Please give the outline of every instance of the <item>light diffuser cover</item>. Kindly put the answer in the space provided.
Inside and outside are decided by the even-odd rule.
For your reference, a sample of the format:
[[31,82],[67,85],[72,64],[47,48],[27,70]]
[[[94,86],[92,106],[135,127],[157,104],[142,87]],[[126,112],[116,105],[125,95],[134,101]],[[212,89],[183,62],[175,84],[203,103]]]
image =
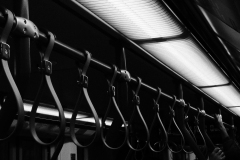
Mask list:
[[94,13],[99,17],[129,38],[134,40],[145,39],[157,38],[162,37],[175,36],[184,33],[178,24],[161,5],[157,0],[76,0],[81,4],[89,10]]
[[167,65],[192,83],[197,86],[205,86],[220,85],[228,83],[228,79],[224,75],[213,62],[213,61],[209,59],[204,52],[190,37],[186,39],[170,41],[155,43],[145,43],[140,46],[146,50],[158,59]]
[[227,107],[234,106],[240,106],[240,94],[236,89],[234,86],[230,85],[226,86],[217,87],[209,88],[203,88],[202,90],[208,94],[222,104]]
[[231,108],[228,108],[235,113],[239,116],[240,116],[240,107],[235,107]]

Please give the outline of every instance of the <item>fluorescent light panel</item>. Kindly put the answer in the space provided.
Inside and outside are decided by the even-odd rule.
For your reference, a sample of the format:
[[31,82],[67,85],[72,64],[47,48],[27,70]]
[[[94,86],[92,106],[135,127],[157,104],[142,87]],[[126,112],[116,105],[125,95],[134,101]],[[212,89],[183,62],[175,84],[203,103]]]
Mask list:
[[131,39],[135,40],[140,39],[147,39],[179,35],[183,32],[179,25],[175,21],[160,4],[157,0],[76,0],[81,4],[105,21],[122,33]]
[[232,108],[228,108],[235,113],[240,116],[240,107],[234,107]]
[[230,85],[226,86],[217,87],[207,88],[203,88],[202,90],[208,94],[212,97],[217,100],[222,104],[228,107],[233,106],[240,106],[240,95],[239,93],[234,86]]
[[142,47],[153,55],[171,68],[177,72],[192,83],[197,86],[204,86],[219,85],[228,83],[228,80],[213,62],[206,56],[204,52],[190,37],[186,39],[170,41],[155,43],[147,43],[140,45]]

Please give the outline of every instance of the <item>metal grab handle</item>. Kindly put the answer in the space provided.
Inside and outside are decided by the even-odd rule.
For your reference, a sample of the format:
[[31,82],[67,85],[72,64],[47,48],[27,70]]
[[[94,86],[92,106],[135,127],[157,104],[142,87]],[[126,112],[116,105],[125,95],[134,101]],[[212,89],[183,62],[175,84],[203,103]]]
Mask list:
[[[199,119],[198,121],[200,113],[200,109],[198,107],[198,111],[197,116],[193,117],[195,118],[195,125],[197,129],[197,130],[202,138],[204,143],[203,149],[205,150],[200,149],[203,153],[205,156],[207,153],[207,147],[205,139],[200,129],[199,128]],[[196,129],[194,134],[196,135]],[[197,141],[196,142],[197,144]]]
[[[151,135],[154,124],[156,120],[159,122],[165,136],[165,143],[164,143],[162,148],[158,151],[153,148],[150,142],[151,138],[150,139],[148,144],[150,149],[154,152],[157,153],[159,153],[164,150],[167,145],[166,145],[168,141],[168,136],[164,126],[160,117],[159,112],[159,106],[158,102],[161,95],[161,93],[162,93],[160,88],[157,88],[158,94],[158,95],[156,99],[157,100],[153,100],[154,102],[154,109],[155,113],[150,129],[150,135]],[[159,147],[160,145],[160,143],[162,142],[156,142],[159,143]]]
[[199,160],[206,160],[206,159],[202,153],[199,149],[196,143],[192,137],[189,133],[187,129],[186,130],[184,115],[184,105],[185,107],[184,101],[180,101],[180,105],[177,107],[176,108],[176,119],[178,123],[179,127],[181,130],[185,138],[188,143]]
[[201,103],[200,108],[202,113],[204,113],[204,114],[200,114],[199,121],[199,127],[205,139],[208,151],[208,153],[212,153],[213,149],[214,151],[215,146],[214,144],[209,137],[206,131],[205,126],[205,113],[206,114],[204,110],[204,102],[203,98],[199,99],[201,100],[200,103]]
[[[113,76],[110,82],[108,80],[109,86],[109,101],[107,111],[106,111],[104,116],[101,122],[102,122],[101,125],[102,123],[101,132],[101,138],[105,146],[110,149],[117,150],[115,149],[120,149],[125,143],[127,139],[128,135],[128,131],[127,124],[117,104],[115,98],[115,87],[113,85],[115,81],[117,74],[117,68],[114,64],[113,66],[114,70]],[[120,117],[123,123],[125,131],[125,137],[123,142],[120,146],[116,147],[112,147],[108,145],[104,136],[105,121],[106,121],[108,113],[109,113],[111,106],[112,102],[113,104],[113,105]]]
[[168,149],[173,153],[178,153],[182,151],[185,144],[185,140],[183,135],[176,122],[174,116],[175,118],[175,114],[174,107],[176,103],[176,99],[177,101],[175,94],[173,97],[174,100],[172,106],[169,106],[171,114],[171,117],[167,132],[169,135],[169,133],[171,129],[172,122],[173,122],[179,132],[181,136],[181,143],[180,148],[179,150],[175,150],[175,151],[170,147],[169,143],[169,139],[168,137],[167,145]]
[[[0,141],[4,141],[8,140],[20,132],[24,124],[24,114],[25,116],[22,98],[14,80],[11,73],[9,68],[8,61],[10,57],[10,47],[7,43],[7,40],[12,29],[14,20],[14,16],[12,12],[4,8],[2,8],[0,9],[4,11],[1,13],[3,13],[7,16],[7,20],[5,25],[1,34],[0,43],[1,65],[3,69],[5,77],[6,77],[14,96],[16,101],[16,103],[18,110],[18,117],[16,126],[12,132],[7,136],[3,138],[0,138]],[[5,107],[4,105],[3,103],[3,107]]]
[[[130,148],[131,149],[135,151],[140,151],[144,149],[148,144],[150,137],[149,130],[145,121],[143,117],[139,108],[140,103],[140,99],[138,95],[139,89],[140,91],[141,84],[141,80],[138,76],[137,81],[138,81],[138,85],[135,93],[133,90],[133,101],[134,109],[129,122],[128,126],[129,128],[132,123],[133,119],[135,115],[136,109],[137,111],[137,112],[144,125],[147,135],[147,137],[145,145],[141,148],[135,148],[131,145],[129,136],[130,134],[128,133],[127,143]],[[128,131],[129,133],[129,129],[128,127]]]
[[[101,129],[100,122],[99,118],[95,109],[92,103],[88,94],[87,88],[88,86],[88,78],[86,75],[87,70],[89,66],[91,59],[91,55],[90,53],[86,51],[85,53],[86,55],[86,61],[84,65],[83,69],[80,69],[80,66],[78,66],[78,69],[80,77],[80,90],[76,104],[71,118],[70,125],[70,135],[72,139],[72,140],[78,147],[85,148],[91,146],[100,136]],[[83,145],[77,140],[75,132],[75,125],[76,119],[79,109],[80,103],[84,96],[93,114],[96,126],[96,132],[94,137],[90,143],[86,145]],[[82,94],[83,91],[83,96]]]

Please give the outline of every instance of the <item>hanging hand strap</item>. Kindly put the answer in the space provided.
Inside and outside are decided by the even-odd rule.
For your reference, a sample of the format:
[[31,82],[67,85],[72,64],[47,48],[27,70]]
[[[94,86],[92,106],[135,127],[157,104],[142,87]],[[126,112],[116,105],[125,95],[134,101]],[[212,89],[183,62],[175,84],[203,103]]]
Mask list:
[[[188,102],[187,106],[187,110],[184,115],[185,124],[188,131],[190,135],[191,135],[195,142],[197,141],[195,136],[190,126],[189,125],[188,121],[189,121],[188,113],[190,109],[190,105]],[[187,150],[183,148],[183,151],[188,154],[190,154],[194,152],[192,151],[187,151]]]
[[[49,40],[45,53],[42,53],[42,51],[40,51],[41,61],[41,66],[40,70],[41,74],[41,82],[36,96],[32,107],[30,118],[30,130],[32,135],[36,142],[42,145],[44,145],[46,146],[54,144],[60,141],[60,139],[64,136],[65,128],[65,118],[63,109],[61,104],[53,87],[50,76],[52,72],[52,64],[49,60],[50,55],[53,48],[55,39],[54,35],[50,32],[48,32]],[[50,92],[53,97],[56,107],[59,112],[60,130],[58,136],[52,141],[48,143],[43,142],[38,136],[36,132],[35,121],[36,114],[43,92],[43,90],[46,84]]]
[[[49,60],[49,58],[53,48],[55,40],[55,36],[50,32],[48,32],[49,40],[47,47],[44,53],[43,53],[40,48],[41,65],[40,69],[41,77],[41,82],[36,96],[33,104],[30,116],[30,128],[31,134],[35,141],[40,144],[43,145],[48,146],[53,144],[58,143],[55,151],[52,157],[51,156],[51,160],[53,160],[57,159],[58,155],[60,152],[64,142],[65,125],[66,125],[64,113],[62,106],[59,100],[52,84],[50,76],[52,73],[52,64]],[[45,86],[46,84],[50,92],[53,97],[55,104],[59,113],[60,129],[58,136],[52,141],[47,143],[42,141],[38,136],[36,132],[35,121],[36,114],[43,92]]]
[[180,148],[179,150],[174,150],[170,147],[169,142],[170,142],[168,138],[168,141],[167,146],[169,150],[173,153],[178,153],[182,151],[185,144],[185,140],[183,135],[176,122],[174,116],[175,118],[175,114],[174,107],[176,103],[176,96],[173,96],[174,101],[173,102],[172,106],[169,106],[170,110],[170,115],[171,117],[167,132],[168,132],[168,134],[170,133],[171,129],[172,122],[173,122],[179,132],[181,137],[181,141]]
[[151,135],[154,124],[156,120],[159,122],[162,129],[165,137],[165,141],[163,145],[161,145],[161,142],[156,142],[159,143],[159,146],[163,146],[159,148],[161,149],[157,151],[151,146],[150,139],[148,144],[149,146],[149,147],[153,152],[158,153],[164,150],[167,145],[166,145],[168,140],[168,136],[164,126],[161,120],[159,113],[159,104],[158,102],[160,97],[162,93],[160,88],[158,88],[157,91],[158,91],[158,95],[156,99],[157,100],[153,100],[154,102],[154,110],[155,114],[151,125],[150,131],[150,135]]
[[[110,83],[109,81],[109,101],[107,111],[106,111],[104,116],[102,120],[101,137],[102,140],[105,146],[110,149],[117,150],[115,149],[120,149],[125,143],[127,139],[128,135],[128,130],[126,122],[116,102],[115,97],[115,89],[114,85],[113,85],[117,75],[117,68],[114,64],[113,66],[114,70],[113,76],[112,78]],[[106,121],[108,113],[109,113],[111,106],[112,102],[113,104],[113,105],[120,117],[123,123],[125,131],[125,137],[123,142],[120,146],[116,147],[112,147],[108,145],[104,136],[105,121]]]
[[[196,131],[198,131],[202,139],[204,144],[202,148],[201,146],[200,149],[203,153],[205,156],[207,153],[207,147],[205,139],[199,127],[199,120],[200,110],[198,107],[198,112],[196,117],[195,115],[195,126],[197,130],[195,130],[194,135],[196,135]],[[197,141],[196,142],[197,144]]]
[[[84,65],[83,70],[80,69],[80,66],[78,66],[79,73],[80,77],[80,87],[81,87],[75,107],[71,118],[70,125],[70,135],[73,141],[78,147],[85,148],[90,146],[99,138],[101,129],[100,126],[100,121],[96,111],[92,103],[88,94],[87,88],[88,86],[88,78],[86,75],[87,70],[89,66],[91,59],[91,55],[90,53],[86,51],[85,53],[86,55],[86,61]],[[85,145],[80,144],[76,137],[75,130],[75,126],[76,118],[81,104],[81,99],[83,98],[82,93],[82,92],[90,108],[94,118],[96,127],[95,134],[94,138],[92,140],[89,144]]]
[[[144,125],[144,127],[146,131],[147,137],[145,145],[141,148],[135,148],[131,145],[130,140],[129,134],[128,133],[127,143],[130,148],[131,149],[135,151],[140,151],[144,149],[148,144],[150,136],[149,131],[149,130],[143,117],[139,108],[140,103],[140,99],[138,95],[138,93],[140,89],[142,82],[141,84],[141,80],[138,76],[137,81],[138,81],[138,85],[135,93],[133,90],[133,101],[134,109],[128,125],[129,128],[132,125],[133,119],[135,115],[136,109],[137,111],[137,112],[140,117],[140,118]],[[128,130],[129,132],[129,129]]]
[[6,9],[0,8],[4,10],[3,13],[7,16],[7,20],[2,32],[0,40],[0,51],[1,65],[3,69],[4,73],[5,78],[6,77],[12,91],[16,100],[16,105],[18,109],[18,116],[17,123],[15,128],[7,137],[3,138],[0,139],[0,141],[4,141],[9,139],[11,138],[21,131],[22,128],[24,123],[24,110],[22,98],[18,89],[13,78],[8,65],[8,61],[10,58],[10,47],[7,43],[7,40],[12,29],[14,20],[14,16],[12,12]]

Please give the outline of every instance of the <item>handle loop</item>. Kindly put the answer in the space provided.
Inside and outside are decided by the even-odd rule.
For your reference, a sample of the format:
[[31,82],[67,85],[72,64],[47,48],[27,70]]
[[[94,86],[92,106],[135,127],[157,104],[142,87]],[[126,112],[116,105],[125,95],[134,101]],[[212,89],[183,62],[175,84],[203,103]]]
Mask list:
[[[101,138],[103,142],[106,147],[113,150],[120,149],[125,143],[127,139],[128,135],[128,131],[127,124],[116,102],[115,97],[115,88],[113,84],[114,84],[117,74],[117,67],[114,65],[113,64],[114,72],[112,78],[110,82],[108,80],[109,86],[109,101],[107,109],[107,111],[106,111],[104,116],[102,120],[101,137]],[[125,137],[123,142],[120,146],[116,147],[112,147],[108,145],[104,136],[105,121],[106,121],[108,113],[109,113],[111,106],[112,102],[113,104],[113,105],[120,117],[123,123],[125,131]]]
[[[40,52],[41,60],[41,66],[40,71],[42,76],[41,77],[41,82],[36,96],[33,104],[30,116],[30,128],[31,134],[35,140],[37,142],[42,145],[48,146],[49,145],[55,144],[55,143],[60,141],[64,135],[65,129],[65,118],[63,109],[61,104],[53,87],[50,76],[52,72],[52,64],[49,60],[50,55],[54,45],[55,39],[54,35],[50,32],[48,32],[49,40],[47,47],[44,54],[41,50]],[[35,124],[35,120],[37,109],[39,105],[40,100],[42,96],[45,85],[47,85],[48,88],[50,92],[53,97],[54,101],[58,111],[59,111],[60,131],[57,137],[52,141],[48,143],[43,142],[38,136],[36,132]]]
[[[50,55],[52,51],[55,41],[55,36],[50,32],[46,32],[48,33],[49,41],[47,47],[43,52],[41,47],[41,49],[39,49],[41,60],[41,65],[40,69],[41,77],[41,82],[36,96],[34,101],[30,115],[30,131],[32,136],[36,142],[42,145],[47,146],[57,143],[57,146],[55,151],[52,157],[51,156],[51,160],[53,160],[57,159],[58,155],[60,152],[64,142],[64,136],[66,123],[63,108],[54,89],[53,84],[52,84],[50,75],[52,74],[52,64],[50,60],[49,62]],[[35,119],[37,111],[43,92],[43,91],[46,84],[54,100],[54,102],[56,106],[59,113],[60,129],[58,136],[52,141],[47,143],[42,141],[38,136],[36,132],[35,121]]]
[[158,102],[160,97],[162,93],[160,88],[157,88],[158,94],[157,98],[155,99],[157,100],[153,100],[154,102],[154,109],[155,113],[150,129],[150,135],[151,135],[154,124],[157,119],[160,124],[160,126],[161,126],[165,137],[165,141],[163,145],[161,145],[161,142],[160,141],[156,143],[159,144],[159,146],[162,146],[158,151],[153,148],[150,142],[150,139],[148,145],[151,150],[156,153],[159,153],[164,150],[167,145],[166,145],[168,140],[168,136],[164,126],[161,120],[159,113],[159,104]]
[[[137,79],[138,83],[138,84],[137,88],[135,92],[133,90],[133,100],[132,100],[134,107],[134,109],[129,122],[128,126],[129,127],[131,126],[133,119],[135,115],[136,109],[137,111],[137,112],[144,125],[147,135],[147,137],[145,145],[141,148],[135,148],[131,145],[130,140],[129,134],[128,133],[127,143],[130,148],[131,149],[135,151],[140,151],[144,149],[148,144],[150,136],[149,131],[149,130],[145,121],[143,117],[139,108],[140,103],[140,99],[138,95],[138,93],[142,84],[141,80],[142,79],[138,77]],[[129,128],[128,128],[128,129],[129,132]]]
[[[82,70],[78,64],[78,69],[80,77],[80,90],[76,104],[71,118],[70,125],[70,135],[73,141],[78,147],[85,148],[90,146],[99,138],[101,130],[100,125],[100,121],[96,111],[92,103],[88,94],[87,88],[88,86],[88,78],[86,75],[91,59],[91,55],[89,52],[85,51],[86,59],[83,69]],[[89,144],[85,145],[81,144],[77,139],[75,132],[75,125],[76,119],[79,109],[80,103],[83,98],[84,96],[90,108],[94,118],[96,126],[95,135],[91,142]],[[83,91],[83,95],[82,93]]]
[[[175,118],[175,114],[174,107],[176,103],[176,99],[177,101],[175,94],[173,97],[174,100],[172,106],[169,106],[171,119],[170,120],[170,121],[167,132],[169,133],[167,134],[170,134],[172,122],[173,122],[179,132],[181,137],[181,141],[180,148],[179,150],[173,150],[170,146],[169,142],[169,138],[168,137],[167,145],[168,149],[173,153],[178,153],[182,151],[184,147],[185,143],[185,140],[183,135],[176,122],[174,116]],[[174,145],[176,145],[175,143]]]
[[[190,109],[190,103],[189,103],[185,106],[187,106],[187,111],[185,113],[185,119],[184,117],[185,121],[186,127],[189,133],[193,138],[195,142],[197,141],[195,136],[190,126],[189,125],[188,121],[189,121],[188,113]],[[186,151],[184,148],[183,151],[188,154],[193,153],[193,151]]]
[[24,124],[24,114],[25,116],[22,98],[15,82],[12,76],[11,72],[9,68],[8,61],[10,58],[10,47],[7,43],[7,40],[12,29],[14,20],[14,16],[12,12],[11,11],[4,8],[0,8],[2,9],[4,14],[7,16],[7,20],[5,25],[1,34],[0,41],[0,51],[1,65],[3,69],[4,73],[5,78],[6,77],[9,84],[12,92],[16,101],[16,105],[18,110],[18,117],[16,126],[12,132],[7,136],[3,138],[0,139],[0,141],[4,141],[8,140],[20,132]]
[[[207,153],[207,147],[205,139],[199,127],[199,120],[200,110],[201,109],[197,108],[198,111],[197,116],[194,116],[195,120],[195,124],[196,130],[195,129],[194,134],[195,136],[197,131],[198,131],[202,139],[204,144],[202,148],[199,149],[203,152],[204,155],[208,154]],[[197,138],[196,141],[197,143]]]

